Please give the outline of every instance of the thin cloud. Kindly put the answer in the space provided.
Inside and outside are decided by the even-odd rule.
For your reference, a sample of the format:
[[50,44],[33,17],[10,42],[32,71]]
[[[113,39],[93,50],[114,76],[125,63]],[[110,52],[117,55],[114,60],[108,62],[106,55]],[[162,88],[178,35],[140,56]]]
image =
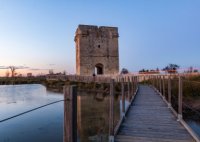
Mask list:
[[16,66],[17,69],[29,69],[29,67],[25,66]]
[[11,67],[15,67],[17,69],[28,69],[30,67],[24,66],[0,66],[0,69],[9,69]]
[[8,67],[4,66],[0,66],[0,69],[8,69]]
[[48,69],[35,68],[30,68],[28,69],[33,71],[46,70],[50,70]]
[[49,64],[49,66],[55,66],[55,64]]

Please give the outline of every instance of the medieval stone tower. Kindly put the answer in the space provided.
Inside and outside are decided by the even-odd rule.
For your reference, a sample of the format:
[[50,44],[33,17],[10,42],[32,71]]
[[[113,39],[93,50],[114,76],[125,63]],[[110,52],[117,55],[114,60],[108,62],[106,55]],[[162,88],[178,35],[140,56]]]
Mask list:
[[118,42],[118,28],[116,27],[109,27],[101,26],[101,27],[89,25],[79,25],[76,31],[75,37],[76,49],[76,74],[79,75],[93,75],[94,73],[97,75],[105,75],[118,74],[119,72],[119,63]]

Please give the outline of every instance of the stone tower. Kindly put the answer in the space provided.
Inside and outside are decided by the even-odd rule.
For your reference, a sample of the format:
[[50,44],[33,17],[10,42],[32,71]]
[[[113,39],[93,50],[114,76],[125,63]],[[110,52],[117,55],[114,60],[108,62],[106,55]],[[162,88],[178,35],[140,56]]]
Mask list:
[[94,73],[97,75],[101,75],[101,74],[105,75],[118,74],[119,72],[119,63],[118,42],[118,28],[116,27],[109,27],[101,26],[101,27],[89,25],[79,25],[76,31],[75,37],[76,49],[76,74],[79,75],[93,75]]

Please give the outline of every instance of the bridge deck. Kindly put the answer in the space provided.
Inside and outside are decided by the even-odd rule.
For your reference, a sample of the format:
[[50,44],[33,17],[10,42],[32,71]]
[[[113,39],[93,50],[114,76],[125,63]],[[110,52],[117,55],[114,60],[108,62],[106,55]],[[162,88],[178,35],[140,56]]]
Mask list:
[[135,99],[132,103],[124,121],[123,122],[120,127],[118,133],[115,137],[115,142],[130,142],[134,141],[139,142],[173,142],[171,141],[178,142],[190,142],[194,141],[194,140],[183,126],[178,122],[176,118],[166,104],[158,94],[151,88],[147,86],[143,85],[141,85]]

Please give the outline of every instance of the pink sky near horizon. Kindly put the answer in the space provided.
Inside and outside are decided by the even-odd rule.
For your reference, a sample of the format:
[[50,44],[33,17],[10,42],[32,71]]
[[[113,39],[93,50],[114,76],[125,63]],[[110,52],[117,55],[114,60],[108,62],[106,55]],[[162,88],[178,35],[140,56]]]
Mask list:
[[6,69],[1,69],[2,66],[24,66],[30,68],[16,71],[23,74],[30,72],[34,74],[47,73],[49,69],[53,69],[55,73],[65,71],[72,74],[75,73],[76,59],[75,44],[74,39],[76,28],[81,24],[103,26],[113,26],[118,27],[119,33],[119,58],[120,69],[125,68],[132,72],[136,72],[142,69],[162,69],[170,63],[179,65],[183,69],[187,69],[191,66],[198,69],[200,66],[199,57],[200,49],[200,27],[199,29],[200,21],[199,15],[200,11],[200,1],[176,0],[178,1],[170,0],[165,1],[155,0],[150,1],[144,0],[135,1],[131,0],[124,1],[104,0],[98,1],[98,5],[91,0],[84,1],[80,0],[75,0],[71,1],[61,0],[0,0],[0,76],[5,76]]
[[[32,73],[34,75],[41,75],[48,74],[49,72],[49,70],[53,70],[54,73],[61,73],[59,72],[63,73],[65,70],[66,74],[73,74],[75,73],[75,69],[73,67],[69,68],[63,69],[63,67],[57,68],[57,69],[54,67],[48,67],[50,68],[46,68],[40,69],[42,68],[38,69],[40,68],[30,68],[20,69],[16,69],[16,71],[17,75],[22,74],[22,76],[27,76],[27,73]],[[6,72],[9,72],[11,75],[10,69],[0,69],[0,77],[2,77],[6,76]]]

